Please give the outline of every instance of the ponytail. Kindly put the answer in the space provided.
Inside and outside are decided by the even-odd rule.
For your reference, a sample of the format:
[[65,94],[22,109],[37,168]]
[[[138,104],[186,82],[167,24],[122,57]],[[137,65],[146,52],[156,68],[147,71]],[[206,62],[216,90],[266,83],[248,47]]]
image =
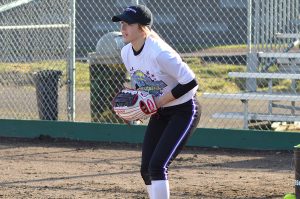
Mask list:
[[148,26],[140,25],[139,24],[139,28],[143,31],[141,32],[144,32],[146,36],[149,36],[155,39],[162,40],[163,40],[157,33]]

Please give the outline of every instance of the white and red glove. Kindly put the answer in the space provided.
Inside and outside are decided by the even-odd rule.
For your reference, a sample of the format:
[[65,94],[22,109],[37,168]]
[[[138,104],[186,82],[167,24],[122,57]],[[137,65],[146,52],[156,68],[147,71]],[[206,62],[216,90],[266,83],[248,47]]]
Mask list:
[[157,107],[154,100],[153,95],[152,95],[145,91],[141,91],[128,89],[124,89],[116,95],[113,101],[113,109],[118,116],[127,121],[135,121],[149,118],[149,117],[157,112]]

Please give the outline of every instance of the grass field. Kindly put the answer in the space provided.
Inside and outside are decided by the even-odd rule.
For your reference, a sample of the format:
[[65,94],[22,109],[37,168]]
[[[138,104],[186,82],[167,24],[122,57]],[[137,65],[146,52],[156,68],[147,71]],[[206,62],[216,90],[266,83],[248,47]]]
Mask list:
[[[192,58],[184,58],[184,60],[191,68],[195,73],[200,86],[198,91],[199,93],[206,92],[224,92],[231,93],[240,91],[244,89],[245,79],[229,78],[228,75],[229,72],[242,72],[246,70],[246,65],[233,65],[221,63],[205,62],[196,56]],[[23,63],[0,63],[0,73],[15,72],[22,74],[31,74],[37,71],[50,69],[55,70],[59,70],[63,71],[63,75],[62,80],[66,80],[67,70],[67,62],[59,60],[50,60],[48,61],[42,61]],[[89,90],[90,86],[90,68],[88,62],[82,62],[76,61],[76,89],[81,90]],[[210,48],[205,49],[208,51],[232,51],[241,49],[244,50],[246,49],[246,45],[229,45],[225,46],[217,46]],[[273,83],[273,87],[274,91],[285,91],[290,89],[291,80],[275,80]],[[258,80],[258,88],[263,91],[268,89],[268,85],[266,80]],[[270,70],[276,73],[276,66],[274,66]],[[297,90],[300,91],[300,83],[298,82]]]
[[[210,92],[216,91],[233,92],[239,90],[239,89],[235,82],[227,77],[228,72],[237,71],[243,71],[245,67],[244,66],[240,66],[221,64],[215,64],[211,63],[207,64],[201,64],[200,59],[196,58],[190,58],[185,60],[189,65],[193,71],[194,71],[201,86],[199,92],[205,91]],[[22,63],[0,63],[0,73],[7,72],[18,72],[22,74],[31,73],[42,70],[59,70],[63,71],[63,78],[61,79],[66,79],[66,70],[67,64],[63,61],[44,61],[46,62]],[[84,62],[76,62],[76,88],[82,90],[88,90],[90,86],[90,74],[89,67],[88,63]]]
[[[242,72],[246,70],[246,66],[242,65],[236,65],[213,63],[207,63],[203,62],[198,58],[186,58],[184,61],[188,64],[195,73],[200,86],[198,92],[227,92],[231,93],[240,91],[245,83],[243,79],[232,78],[228,77],[228,72]],[[35,72],[42,70],[59,70],[63,71],[62,79],[65,80],[66,78],[67,64],[63,61],[43,61],[45,62],[22,63],[0,63],[0,73],[11,72],[22,74],[32,74]],[[83,90],[89,90],[90,86],[90,73],[89,64],[85,62],[76,62],[76,89]],[[285,91],[290,88],[291,80],[275,80],[273,83],[273,89],[276,91]],[[258,86],[260,90],[268,90],[267,80],[258,80]],[[300,86],[298,82],[298,91],[300,88]]]

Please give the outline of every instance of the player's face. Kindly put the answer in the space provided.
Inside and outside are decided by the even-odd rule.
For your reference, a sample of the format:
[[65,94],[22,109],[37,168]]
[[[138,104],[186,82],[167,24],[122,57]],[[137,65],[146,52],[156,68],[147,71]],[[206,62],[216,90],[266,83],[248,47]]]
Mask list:
[[140,29],[138,24],[129,24],[123,21],[121,23],[121,32],[123,37],[123,41],[126,43],[128,43],[132,42],[136,40],[142,36],[142,31]]

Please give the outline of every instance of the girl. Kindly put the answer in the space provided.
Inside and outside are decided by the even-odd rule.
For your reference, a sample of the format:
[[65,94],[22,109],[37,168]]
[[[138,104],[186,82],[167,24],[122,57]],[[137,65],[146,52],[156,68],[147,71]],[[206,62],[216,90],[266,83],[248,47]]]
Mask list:
[[153,31],[151,29],[153,18],[151,11],[146,7],[141,5],[127,7],[122,14],[113,16],[112,22],[121,22],[121,30],[124,42],[128,44],[122,48],[121,53],[122,59],[126,68],[130,74],[132,82],[136,89],[144,90],[155,96],[155,101],[158,109],[157,113],[151,116],[145,133],[142,150],[141,175],[146,185],[150,199],[169,199],[170,195],[168,177],[168,168],[172,161],[179,153],[199,122],[201,112],[200,107],[195,96],[198,86],[195,75],[189,67],[182,60],[178,54]]

